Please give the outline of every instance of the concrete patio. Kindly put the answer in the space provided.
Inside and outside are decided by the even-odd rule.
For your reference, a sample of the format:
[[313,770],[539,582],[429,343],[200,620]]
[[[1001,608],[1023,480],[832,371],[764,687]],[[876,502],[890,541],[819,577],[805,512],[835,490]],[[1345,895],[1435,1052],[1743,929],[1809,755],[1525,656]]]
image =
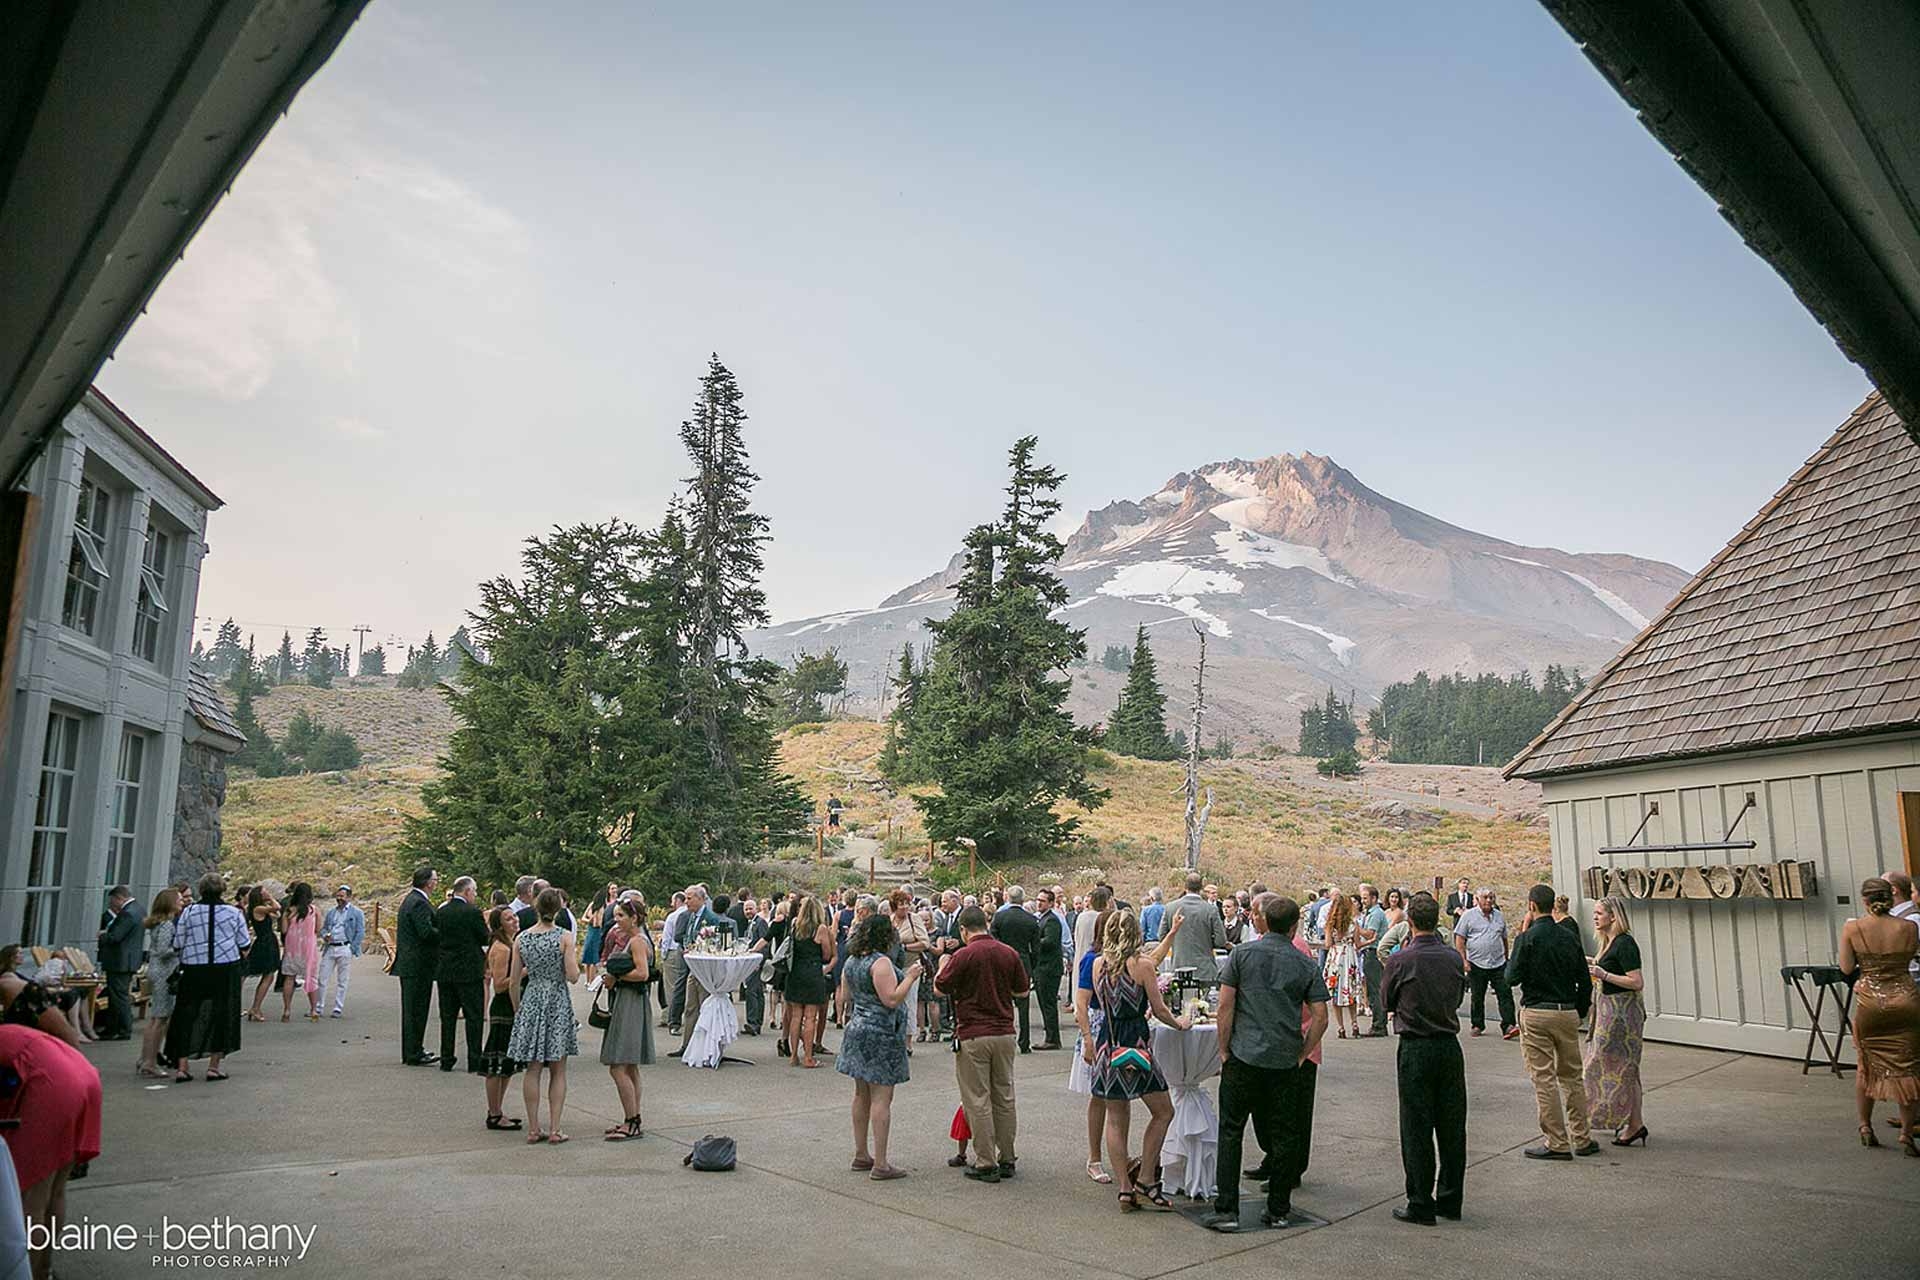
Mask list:
[[[1645,1058],[1652,1145],[1567,1164],[1536,1164],[1519,1154],[1538,1134],[1517,1044],[1466,1038],[1471,1104],[1466,1219],[1429,1230],[1394,1223],[1388,1212],[1401,1199],[1391,1041],[1329,1042],[1321,1080],[1312,1167],[1295,1203],[1331,1221],[1325,1227],[1218,1237],[1169,1214],[1119,1215],[1111,1192],[1084,1177],[1084,1101],[1066,1092],[1064,1053],[1019,1058],[1020,1176],[996,1187],[970,1183],[945,1166],[956,1093],[945,1047],[922,1046],[896,1099],[893,1156],[913,1177],[879,1184],[847,1171],[849,1083],[836,1072],[789,1070],[766,1035],[735,1047],[758,1065],[694,1072],[669,1059],[643,1071],[645,1140],[614,1145],[598,1139],[620,1110],[597,1053],[599,1033],[584,1029],[564,1121],[571,1145],[528,1147],[520,1135],[485,1131],[479,1078],[398,1064],[396,984],[368,957],[358,965],[347,1019],[249,1026],[229,1082],[154,1087],[134,1075],[131,1045],[92,1046],[106,1086],[106,1152],[69,1197],[73,1218],[148,1226],[219,1218],[317,1227],[308,1256],[284,1269],[317,1277],[594,1276],[666,1263],[677,1273],[774,1265],[792,1274],[950,1276],[1043,1273],[1050,1277],[1196,1275],[1225,1260],[1237,1274],[1463,1275],[1520,1267],[1537,1280],[1609,1273],[1783,1279],[1914,1275],[1909,1225],[1920,1202],[1920,1164],[1893,1148],[1863,1151],[1856,1140],[1851,1081],[1786,1062],[1654,1045]],[[145,1276],[166,1269],[147,1246],[61,1257],[61,1277]],[[730,1175],[693,1174],[679,1163],[692,1140],[713,1131],[738,1139],[742,1167]],[[507,1114],[521,1113],[517,1080]]]

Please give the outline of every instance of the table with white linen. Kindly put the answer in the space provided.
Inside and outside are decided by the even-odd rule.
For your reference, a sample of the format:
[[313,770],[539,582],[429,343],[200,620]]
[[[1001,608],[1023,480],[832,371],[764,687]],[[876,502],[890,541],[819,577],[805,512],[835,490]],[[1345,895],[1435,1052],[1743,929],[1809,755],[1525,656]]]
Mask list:
[[739,1037],[739,1023],[733,1007],[732,994],[762,964],[763,956],[759,951],[740,954],[704,954],[689,949],[682,954],[689,969],[708,993],[701,1006],[696,1024],[686,1043],[682,1064],[692,1067],[719,1067],[726,1047]]
[[1217,1026],[1210,1024],[1196,1025],[1183,1032],[1156,1022],[1153,1028],[1152,1057],[1168,1084],[1174,1109],[1172,1121],[1162,1149],[1162,1183],[1196,1200],[1215,1196],[1218,1124],[1213,1104],[1203,1082],[1221,1071]]

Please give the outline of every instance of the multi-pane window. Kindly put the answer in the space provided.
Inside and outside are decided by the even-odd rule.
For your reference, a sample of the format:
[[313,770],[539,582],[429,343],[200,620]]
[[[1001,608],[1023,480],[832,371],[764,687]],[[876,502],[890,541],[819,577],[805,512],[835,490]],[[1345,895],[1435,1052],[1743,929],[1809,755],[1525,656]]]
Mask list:
[[146,734],[130,729],[123,734],[117,768],[111,827],[109,835],[106,886],[130,884],[135,880],[135,860],[140,802],[148,744]]
[[150,524],[147,531],[137,598],[133,645],[134,654],[150,662],[157,662],[165,617],[169,611],[167,600],[167,570],[171,539],[166,533]]
[[56,711],[50,714],[42,759],[25,890],[25,907],[22,943],[29,946],[52,944],[58,927],[58,909],[65,873],[65,860],[72,817],[81,726],[77,717]]
[[94,634],[105,582],[110,576],[108,568],[108,523],[111,511],[111,495],[92,481],[83,479],[72,534],[62,618],[64,625],[89,635]]

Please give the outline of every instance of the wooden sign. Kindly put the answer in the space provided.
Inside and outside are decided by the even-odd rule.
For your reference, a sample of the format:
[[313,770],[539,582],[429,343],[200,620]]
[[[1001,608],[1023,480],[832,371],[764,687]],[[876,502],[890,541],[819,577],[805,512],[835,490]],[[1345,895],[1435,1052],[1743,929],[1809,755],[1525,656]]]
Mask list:
[[1640,900],[1695,900],[1749,898],[1800,901],[1817,895],[1817,875],[1813,862],[1785,861],[1770,864],[1617,868],[1597,866],[1587,868],[1583,876],[1587,898],[1595,900],[1609,896]]

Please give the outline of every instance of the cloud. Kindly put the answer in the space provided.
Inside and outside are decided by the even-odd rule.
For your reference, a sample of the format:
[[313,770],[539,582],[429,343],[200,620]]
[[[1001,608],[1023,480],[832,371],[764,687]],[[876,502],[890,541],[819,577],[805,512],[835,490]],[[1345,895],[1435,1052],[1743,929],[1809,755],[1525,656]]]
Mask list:
[[386,431],[358,417],[347,416],[334,419],[331,425],[336,432],[349,438],[368,441],[383,440],[387,435]]
[[417,269],[433,291],[472,313],[505,293],[500,277],[525,270],[531,240],[519,219],[439,164],[374,134],[352,103],[320,96],[297,103],[294,114],[274,130],[156,294],[148,315],[132,331],[117,358],[152,373],[172,388],[242,403],[259,395],[282,369],[294,365],[333,385],[353,383],[362,342],[361,307],[339,281],[349,253],[383,261],[397,256]]

